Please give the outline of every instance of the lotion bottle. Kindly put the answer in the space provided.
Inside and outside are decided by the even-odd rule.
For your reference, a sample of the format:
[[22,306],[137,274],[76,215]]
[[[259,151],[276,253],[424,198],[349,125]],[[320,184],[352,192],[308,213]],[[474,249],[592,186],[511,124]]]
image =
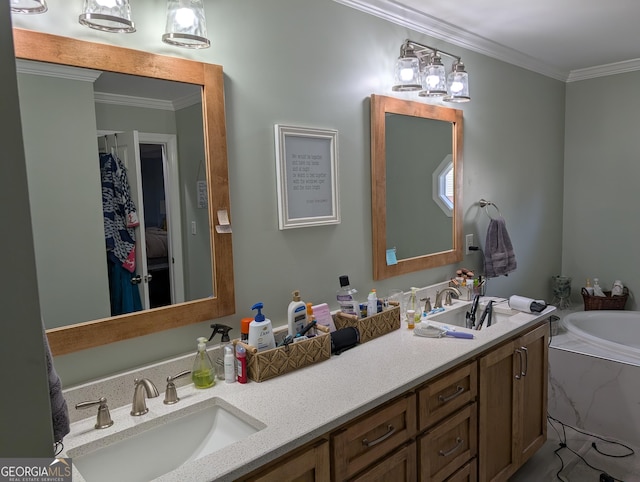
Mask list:
[[259,351],[260,351],[276,348],[275,339],[273,333],[271,320],[265,318],[261,311],[263,308],[263,302],[258,302],[252,306],[251,310],[257,310],[258,312],[250,324],[249,331],[249,338],[248,343]]
[[196,388],[209,388],[215,385],[215,373],[214,366],[206,350],[206,343],[207,339],[204,337],[200,337],[196,340],[198,341],[197,352],[194,362],[192,372],[192,380]]
[[373,316],[378,313],[377,312],[377,294],[376,289],[372,289],[369,293],[368,297],[367,298],[367,317],[369,317]]
[[306,304],[300,299],[300,292],[297,290],[292,293],[293,298],[288,307],[288,334],[293,337],[297,335],[307,323],[307,315]]

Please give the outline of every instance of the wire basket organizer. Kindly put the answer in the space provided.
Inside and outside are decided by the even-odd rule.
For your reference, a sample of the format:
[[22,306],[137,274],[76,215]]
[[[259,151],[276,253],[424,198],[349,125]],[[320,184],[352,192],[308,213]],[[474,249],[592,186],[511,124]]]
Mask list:
[[624,286],[622,295],[611,296],[611,291],[604,291],[605,297],[589,295],[585,288],[581,290],[584,302],[584,307],[585,311],[594,310],[623,310],[629,295],[628,288]]

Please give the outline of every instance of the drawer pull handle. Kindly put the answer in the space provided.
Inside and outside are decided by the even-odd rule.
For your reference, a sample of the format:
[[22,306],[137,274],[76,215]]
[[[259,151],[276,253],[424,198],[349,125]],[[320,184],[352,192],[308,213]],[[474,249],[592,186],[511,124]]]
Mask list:
[[458,385],[455,392],[451,395],[446,397],[440,394],[438,398],[441,403],[445,403],[448,402],[462,394],[464,391],[464,387]]
[[463,438],[457,437],[456,441],[456,445],[453,448],[446,452],[442,450],[439,451],[439,455],[445,457],[447,457],[455,452],[461,447],[464,442]]
[[387,431],[385,434],[378,438],[370,442],[366,439],[366,438],[362,440],[362,444],[367,447],[372,447],[378,444],[387,439],[396,432],[396,428],[393,426],[389,424],[387,427]]

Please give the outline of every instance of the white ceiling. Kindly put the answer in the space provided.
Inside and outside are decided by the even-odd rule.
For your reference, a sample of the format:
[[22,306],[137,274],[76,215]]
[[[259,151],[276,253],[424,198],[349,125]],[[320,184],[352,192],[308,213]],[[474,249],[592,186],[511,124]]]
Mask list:
[[429,0],[335,0],[340,3],[359,9],[434,37],[561,80],[576,80],[632,70],[640,70],[640,0]]

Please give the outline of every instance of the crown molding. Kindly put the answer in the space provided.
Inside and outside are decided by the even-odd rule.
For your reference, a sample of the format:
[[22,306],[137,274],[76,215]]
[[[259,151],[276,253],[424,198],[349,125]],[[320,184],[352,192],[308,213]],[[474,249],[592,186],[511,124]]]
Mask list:
[[404,6],[393,0],[333,0],[338,3],[356,9],[429,36],[464,48],[532,71],[565,82],[570,82],[640,70],[640,59],[626,61],[570,71],[557,68],[523,53],[472,33],[406,6]]
[[131,107],[148,108],[153,109],[173,111],[175,110],[173,102],[165,100],[154,99],[141,97],[101,92],[94,92],[94,98],[96,103],[116,105],[121,105]]
[[79,68],[70,66],[29,60],[16,59],[16,71],[20,73],[44,76],[89,82],[94,82],[103,72],[84,68]]
[[640,59],[629,60],[587,68],[574,70],[570,72],[567,82],[571,82],[606,76],[636,71],[640,70]]

